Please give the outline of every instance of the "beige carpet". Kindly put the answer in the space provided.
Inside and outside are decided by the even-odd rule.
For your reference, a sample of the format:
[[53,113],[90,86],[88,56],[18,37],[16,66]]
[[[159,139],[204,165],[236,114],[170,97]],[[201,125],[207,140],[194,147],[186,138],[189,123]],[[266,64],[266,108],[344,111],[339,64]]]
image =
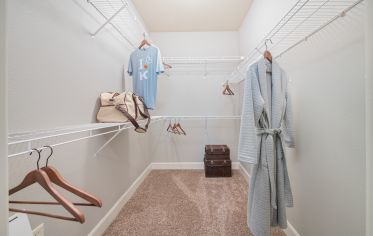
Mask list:
[[[202,170],[153,170],[138,189],[134,195],[124,207],[116,219],[107,230],[104,236],[201,236],[246,236],[251,235],[246,225],[247,188],[247,184],[244,178],[239,171],[234,171],[232,178],[205,178]],[[277,236],[281,236],[286,235],[280,230],[274,230],[272,235]]]

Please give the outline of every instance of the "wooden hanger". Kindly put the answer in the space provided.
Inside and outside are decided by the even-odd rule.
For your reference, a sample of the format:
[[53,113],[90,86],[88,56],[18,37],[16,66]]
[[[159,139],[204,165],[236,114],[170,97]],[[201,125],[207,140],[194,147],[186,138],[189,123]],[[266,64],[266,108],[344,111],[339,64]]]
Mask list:
[[[21,209],[10,208],[9,211],[16,212],[45,216],[59,219],[73,221],[77,221],[84,224],[85,218],[84,214],[79,211],[74,205],[74,204],[69,201],[62,196],[53,186],[51,181],[47,173],[39,168],[39,163],[41,156],[40,151],[36,149],[32,149],[33,151],[29,154],[31,155],[35,150],[38,154],[37,169],[32,171],[28,173],[21,183],[17,186],[9,190],[9,195],[16,193],[25,188],[35,183],[37,183],[41,186],[56,200],[58,204],[62,205],[73,217],[69,217],[63,216],[42,212],[33,211]],[[33,204],[32,202],[21,201],[24,205],[28,203]]]
[[266,49],[263,55],[265,59],[266,59],[271,62],[272,62],[272,55],[270,51],[268,51],[267,41],[268,43],[268,41],[271,42],[272,45],[272,40],[270,39],[266,39],[265,42],[265,47]]
[[230,89],[228,81],[226,81],[226,83],[224,85],[223,95],[234,95],[234,92]]
[[[53,183],[82,198],[89,202],[90,203],[73,203],[74,205],[85,206],[91,206],[102,207],[102,202],[101,200],[86,192],[74,186],[66,181],[58,171],[54,167],[48,166],[49,159],[53,154],[53,148],[50,146],[44,146],[44,148],[49,148],[51,152],[46,161],[46,165],[40,169],[46,172],[52,183]],[[57,205],[61,203],[56,202],[27,202],[27,204],[38,204]],[[10,201],[10,203],[23,204],[21,203],[25,203],[21,201]],[[41,154],[42,150],[40,150]]]
[[167,69],[172,69],[173,67],[172,66],[168,64],[163,62],[164,68]]
[[102,202],[101,200],[86,192],[74,186],[66,181],[58,171],[54,167],[48,166],[49,159],[53,154],[53,148],[50,146],[45,146],[43,147],[49,148],[51,152],[46,161],[46,165],[44,167],[40,168],[45,171],[53,183],[59,186],[89,202],[91,204],[81,203],[74,203],[74,205],[80,205],[91,206],[102,207]]
[[167,129],[168,132],[172,132],[172,128],[171,121],[170,119],[169,125]]
[[175,122],[172,128],[173,133],[180,135],[181,135],[181,133],[176,124]]
[[150,46],[152,45],[146,40],[146,34],[144,31],[143,35],[144,39],[143,39],[138,48],[140,49],[144,47],[145,45]]
[[179,122],[178,122],[176,126],[178,129],[179,130],[180,130],[182,134],[186,136],[187,135],[183,128],[181,126]]

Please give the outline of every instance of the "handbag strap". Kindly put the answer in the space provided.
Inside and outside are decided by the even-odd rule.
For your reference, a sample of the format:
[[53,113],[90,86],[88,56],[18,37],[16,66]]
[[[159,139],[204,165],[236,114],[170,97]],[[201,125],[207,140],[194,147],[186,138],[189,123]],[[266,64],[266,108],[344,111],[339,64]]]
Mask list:
[[122,106],[118,105],[117,104],[116,109],[122,112],[134,126],[135,127],[135,131],[140,133],[144,133],[148,130],[147,129],[140,127],[140,126],[136,120],[136,119],[133,118]]
[[151,117],[149,113],[148,109],[143,99],[143,97],[137,96],[137,97],[143,104],[144,108],[144,112],[142,112],[138,105],[137,101],[136,96],[135,94],[131,95],[133,96],[133,100],[135,104],[136,109],[136,113],[138,111],[142,117],[147,118],[147,122],[145,126],[145,130],[147,130],[151,121]]
[[[141,133],[145,133],[147,130],[149,126],[151,120],[150,115],[147,108],[142,99],[142,97],[138,97],[140,100],[144,105],[144,113],[140,110],[138,105],[137,102],[136,97],[133,93],[132,98],[135,105],[136,118],[135,118],[130,114],[127,111],[124,107],[120,105],[116,105],[115,108],[123,113],[127,118],[134,126],[135,127],[135,131]],[[146,124],[144,128],[140,126],[136,119],[138,115],[138,111],[143,117],[148,119]]]

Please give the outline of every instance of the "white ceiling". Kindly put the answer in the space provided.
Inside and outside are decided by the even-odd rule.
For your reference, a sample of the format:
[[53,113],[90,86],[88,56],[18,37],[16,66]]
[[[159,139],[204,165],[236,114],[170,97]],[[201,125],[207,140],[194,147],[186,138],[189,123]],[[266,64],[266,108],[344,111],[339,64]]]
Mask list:
[[145,22],[148,28],[152,32],[182,32],[205,31],[234,31],[238,30],[251,4],[252,0],[132,0]]

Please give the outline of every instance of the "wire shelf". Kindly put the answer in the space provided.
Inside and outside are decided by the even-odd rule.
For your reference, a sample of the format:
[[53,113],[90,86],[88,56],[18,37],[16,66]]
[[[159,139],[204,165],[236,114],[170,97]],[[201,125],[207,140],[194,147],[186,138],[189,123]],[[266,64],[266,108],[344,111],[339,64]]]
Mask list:
[[[85,124],[73,126],[69,126],[44,130],[34,131],[30,132],[16,133],[10,134],[8,137],[8,149],[9,153],[8,157],[12,157],[20,155],[29,153],[33,147],[41,147],[45,145],[49,145],[54,147],[71,143],[91,138],[118,132],[128,129],[133,128],[133,125],[129,122],[124,123],[97,123]],[[159,116],[154,116],[151,120],[152,123],[162,120],[163,118]],[[140,125],[144,125],[146,123],[145,119],[138,122]]]
[[[121,132],[128,129],[133,128],[133,125],[129,122],[124,123],[96,123],[86,124],[49,129],[30,132],[15,133],[8,135],[8,147],[9,153],[8,158],[9,158],[29,153],[33,148],[46,149],[42,146],[48,145],[52,147],[60,146],[79,141],[109,134],[115,134],[110,138],[96,151],[95,156],[101,151]],[[242,118],[239,116],[152,116],[151,123],[173,119],[184,120],[238,120]],[[137,121],[141,126],[145,125],[146,120]]]
[[238,63],[244,60],[244,56],[223,56],[219,57],[215,56],[216,57],[164,57],[162,58],[165,63],[182,64],[211,64],[230,63]]
[[102,17],[105,22],[95,31],[90,35],[95,36],[105,27],[110,27],[126,41],[131,47],[135,48],[137,43],[139,43],[147,32],[146,28],[143,24],[137,17],[135,11],[129,4],[126,0],[86,0]]
[[[238,82],[242,81],[242,76],[246,71],[249,65],[256,61],[266,49],[265,43],[267,41],[268,49],[276,59],[299,44],[323,29],[338,18],[343,17],[352,9],[364,0],[299,0],[290,10],[265,36],[253,50],[249,53],[245,59],[232,74],[232,80],[239,78]],[[271,43],[267,40],[271,40]]]

